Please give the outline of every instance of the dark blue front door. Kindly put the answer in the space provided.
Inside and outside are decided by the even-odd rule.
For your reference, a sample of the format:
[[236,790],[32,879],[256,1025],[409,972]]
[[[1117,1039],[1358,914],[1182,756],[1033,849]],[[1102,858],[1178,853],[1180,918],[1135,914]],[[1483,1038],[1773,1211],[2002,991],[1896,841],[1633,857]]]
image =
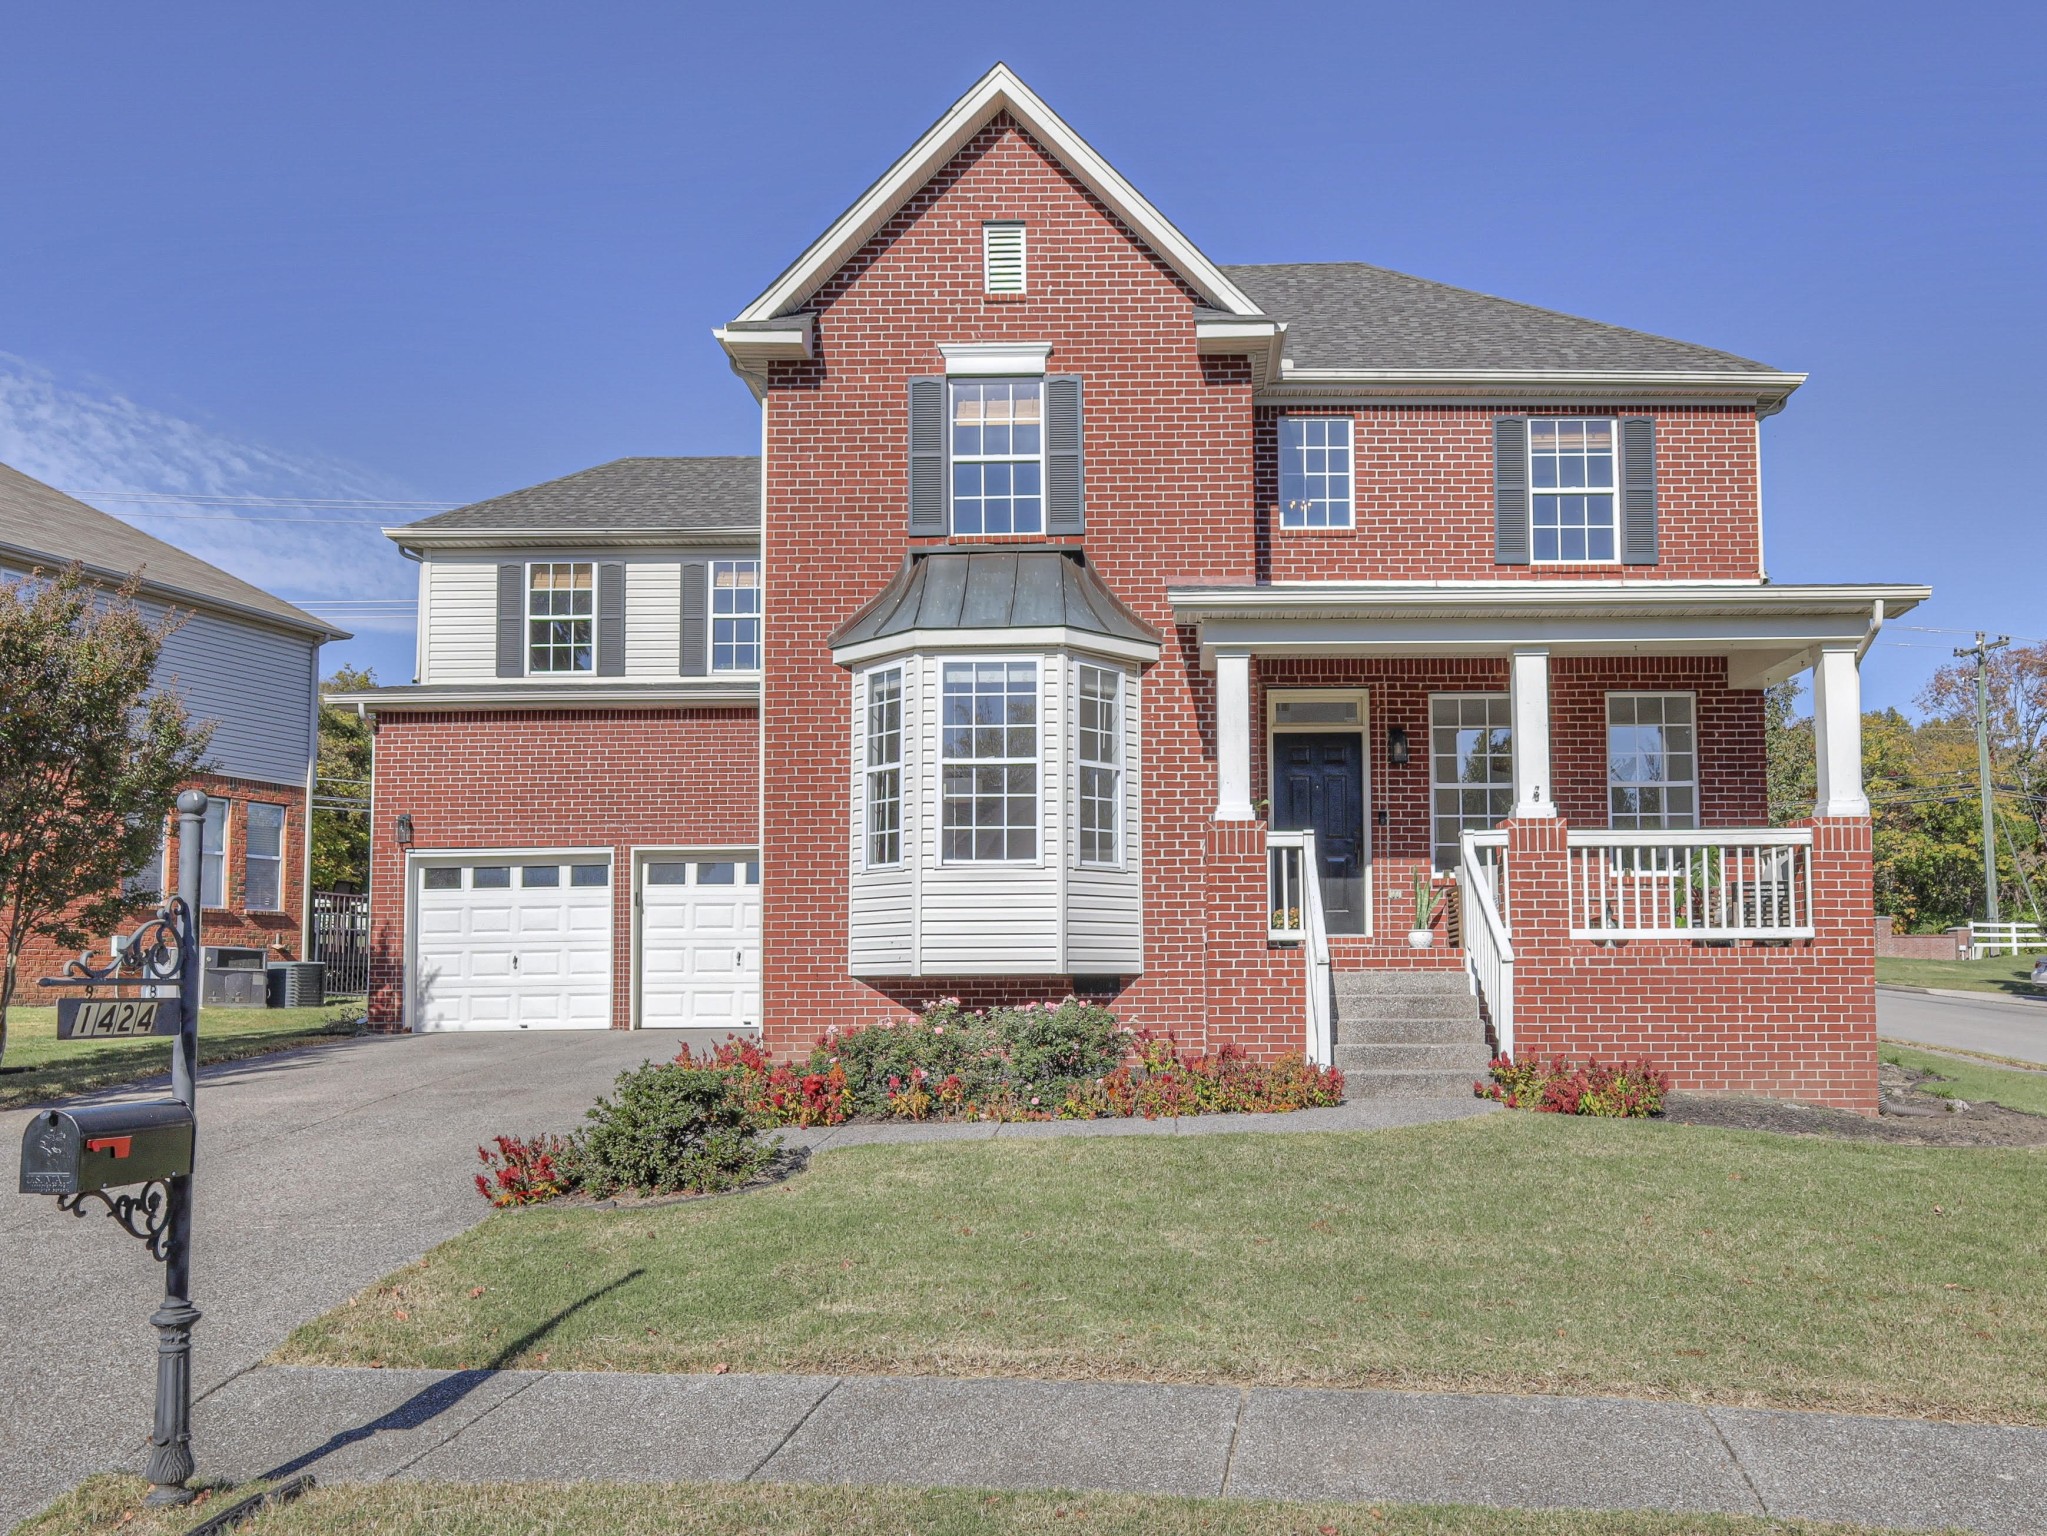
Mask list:
[[1365,828],[1363,798],[1362,741],[1360,735],[1341,733],[1278,732],[1273,735],[1272,826],[1277,830],[1314,830],[1321,867],[1321,887],[1328,932],[1342,934],[1364,933]]

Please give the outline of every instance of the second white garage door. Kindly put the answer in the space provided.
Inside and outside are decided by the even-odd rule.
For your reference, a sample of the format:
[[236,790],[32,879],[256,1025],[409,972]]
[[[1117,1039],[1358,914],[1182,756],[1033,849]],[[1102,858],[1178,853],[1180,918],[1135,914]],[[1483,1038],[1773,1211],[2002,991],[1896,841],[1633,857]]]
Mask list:
[[760,888],[757,862],[733,857],[698,858],[678,855],[652,857],[641,865],[639,967],[641,1028],[694,1027],[754,1030],[760,1018]]
[[612,961],[612,898],[609,862],[588,858],[497,856],[472,860],[432,859],[417,869],[413,1029],[421,1031],[538,1028],[608,1028]]

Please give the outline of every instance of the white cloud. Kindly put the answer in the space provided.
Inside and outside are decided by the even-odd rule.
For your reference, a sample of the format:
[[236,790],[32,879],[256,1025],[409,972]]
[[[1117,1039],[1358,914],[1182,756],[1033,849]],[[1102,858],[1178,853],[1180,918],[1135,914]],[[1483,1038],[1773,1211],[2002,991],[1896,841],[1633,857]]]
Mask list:
[[191,421],[137,404],[118,392],[67,383],[33,362],[0,351],[0,461],[95,505],[158,537],[358,633],[410,634],[416,571],[378,531],[379,525],[408,521],[422,513],[345,507],[302,512],[290,507],[236,508],[205,502],[151,501],[147,508],[96,493],[128,491],[178,498],[258,497],[392,501],[413,499],[406,489],[383,474],[339,460],[293,454],[230,438]]

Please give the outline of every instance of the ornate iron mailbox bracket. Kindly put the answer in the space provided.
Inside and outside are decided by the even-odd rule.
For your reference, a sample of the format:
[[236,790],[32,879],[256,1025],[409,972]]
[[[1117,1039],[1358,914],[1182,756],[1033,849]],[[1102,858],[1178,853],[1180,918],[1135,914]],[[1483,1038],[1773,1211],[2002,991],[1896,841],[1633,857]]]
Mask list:
[[84,1219],[89,1213],[84,1201],[98,1200],[127,1233],[143,1242],[151,1257],[158,1262],[166,1262],[169,1248],[169,1181],[156,1179],[133,1193],[108,1194],[97,1189],[70,1195],[59,1195],[56,1199],[57,1209]]

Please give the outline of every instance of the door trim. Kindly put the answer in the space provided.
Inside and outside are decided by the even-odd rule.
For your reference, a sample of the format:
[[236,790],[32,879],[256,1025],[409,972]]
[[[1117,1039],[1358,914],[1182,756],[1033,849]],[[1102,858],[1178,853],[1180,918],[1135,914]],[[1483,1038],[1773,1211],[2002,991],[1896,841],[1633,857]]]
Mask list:
[[[1266,821],[1270,825],[1273,788],[1278,776],[1273,743],[1277,732],[1352,735],[1359,738],[1363,827],[1362,855],[1364,908],[1363,937],[1370,938],[1376,934],[1374,865],[1375,855],[1370,695],[1369,688],[1267,688],[1265,697]],[[1317,701],[1354,702],[1358,710],[1357,724],[1276,723],[1280,702],[1313,702]]]
[[[633,845],[628,852],[630,886],[628,895],[630,927],[629,954],[629,1028],[636,1030],[645,1027],[642,1021],[642,962],[643,908],[641,899],[645,865],[651,862],[719,860],[760,863],[760,850],[753,845],[717,844],[688,847],[657,845]],[[764,945],[761,951],[761,964],[765,966]],[[757,933],[756,944],[762,945],[761,936]]]

